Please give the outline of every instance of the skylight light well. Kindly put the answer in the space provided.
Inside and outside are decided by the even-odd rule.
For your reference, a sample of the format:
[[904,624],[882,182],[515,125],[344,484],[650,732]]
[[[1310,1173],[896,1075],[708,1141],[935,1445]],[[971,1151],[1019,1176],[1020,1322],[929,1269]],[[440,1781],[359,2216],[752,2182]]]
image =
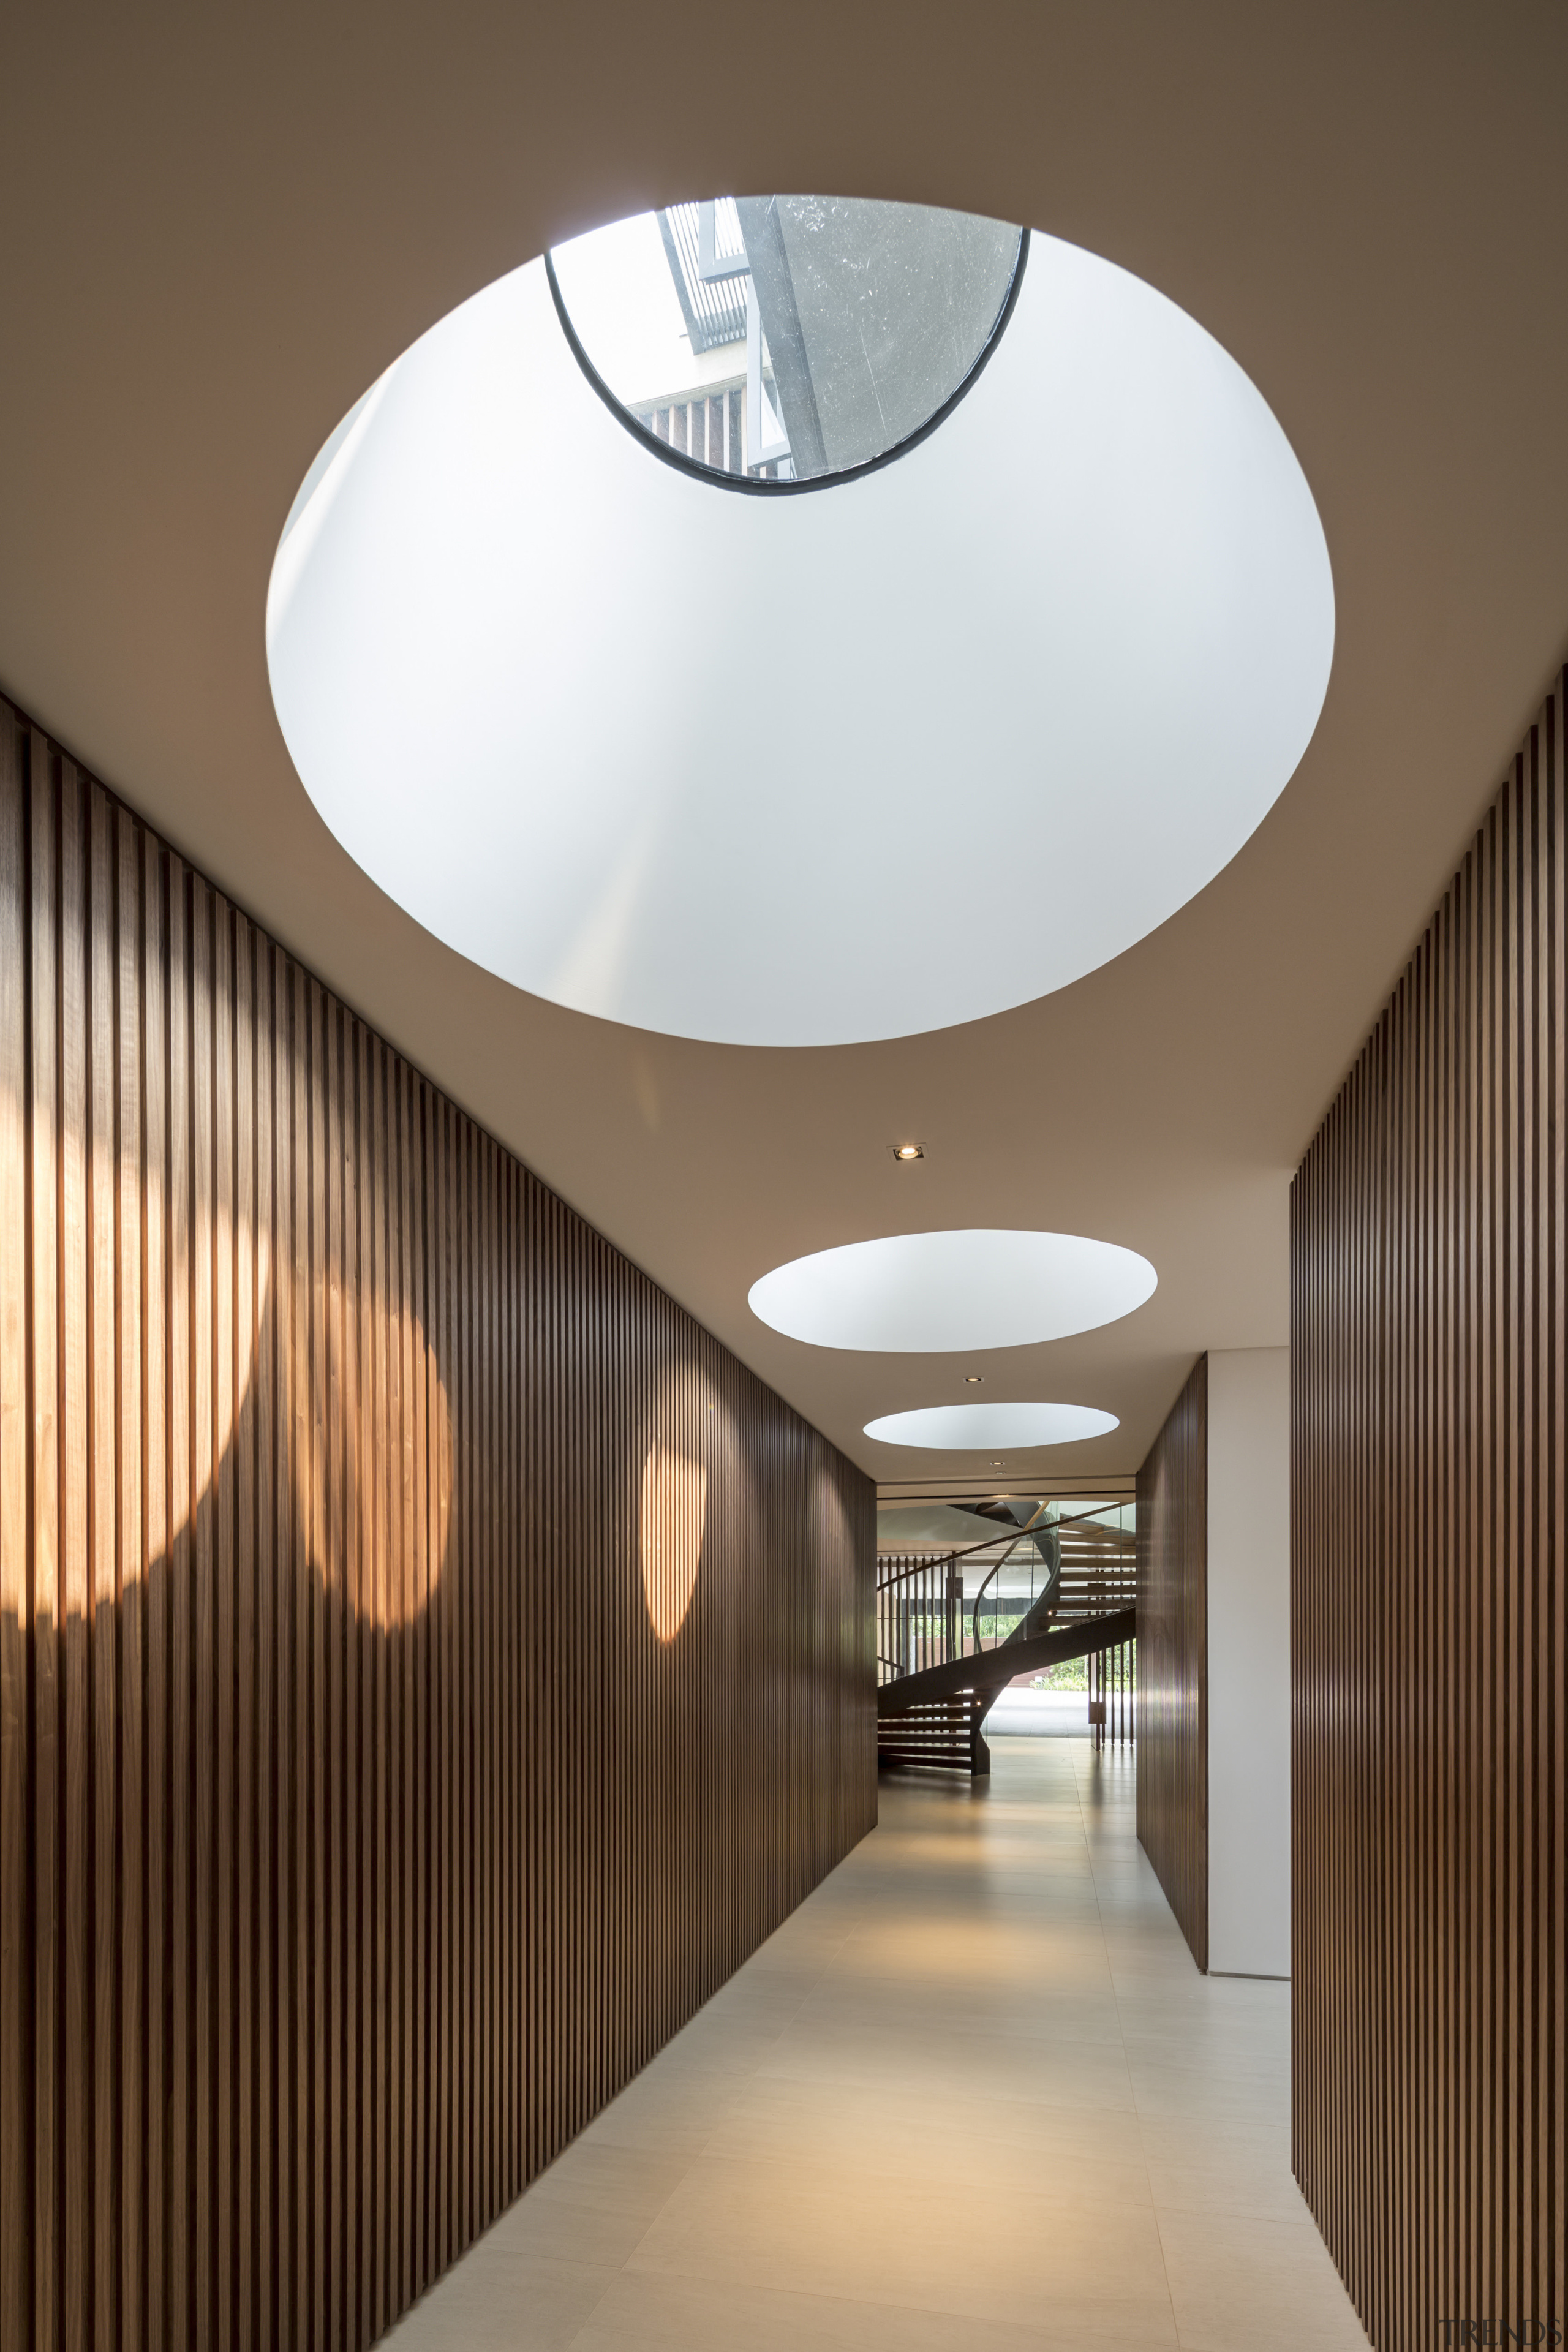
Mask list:
[[997,1444],[1015,1451],[1080,1442],[1113,1432],[1120,1424],[1117,1416],[1098,1409],[1068,1403],[1016,1402],[919,1408],[885,1415],[865,1423],[864,1434],[880,1442],[936,1451],[986,1451]]
[[[1333,586],[1318,513],[1292,451],[1257,389],[1205,331],[1152,288],[1092,255],[1036,233],[1005,324],[970,364],[1005,285],[1008,248],[984,242],[900,409],[889,367],[844,394],[856,435],[880,401],[878,435],[838,438],[831,371],[812,362],[817,417],[836,475],[811,475],[778,346],[758,347],[759,397],[773,383],[795,480],[748,442],[744,397],[723,426],[737,363],[702,392],[701,465],[686,392],[685,449],[655,442],[595,389],[568,339],[542,257],[466,300],[396,360],[322,449],[289,515],[267,597],[267,653],[275,709],[300,776],[331,832],[385,893],[438,938],[500,978],[572,1011],[692,1039],[767,1048],[863,1044],[981,1019],[1082,979],[1165,921],[1234,858],[1285,787],[1318,722],[1333,652]],[[657,224],[624,225],[626,253],[666,272],[646,331],[677,356],[685,325]],[[953,952],[952,940],[982,914],[970,877],[1000,844],[1019,889],[1005,921],[984,909],[984,952]],[[626,356],[596,345],[630,400],[679,408],[676,376],[644,380],[629,327]],[[767,495],[713,495],[736,458]],[[953,383],[963,393],[920,426],[927,404]],[[715,206],[715,254],[734,258]]]
[[[1158,1286],[1154,1268],[1144,1257],[1124,1247],[1082,1236],[1003,1229],[957,1229],[894,1235],[845,1244],[793,1260],[763,1276],[749,1291],[749,1304],[760,1319],[789,1337],[819,1346],[885,1352],[937,1352],[1012,1347],[1063,1338],[1118,1319],[1142,1305]],[[984,1413],[994,1408],[978,1405],[948,1408],[959,1413]]]

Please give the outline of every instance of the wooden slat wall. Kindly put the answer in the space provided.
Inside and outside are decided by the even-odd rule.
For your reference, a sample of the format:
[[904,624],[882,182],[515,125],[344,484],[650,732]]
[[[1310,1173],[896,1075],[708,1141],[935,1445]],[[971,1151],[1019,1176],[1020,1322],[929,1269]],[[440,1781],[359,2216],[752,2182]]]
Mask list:
[[1207,1543],[1207,1357],[1198,1360],[1137,1476],[1138,1616],[1138,1723],[1136,1786],[1138,1834],[1200,1970],[1208,1967]]
[[1564,1757],[1565,1255],[1564,709],[1567,675],[1548,700],[1395,993],[1303,1161],[1292,1195],[1293,1915],[1294,2129],[1296,2174],[1379,2352],[1443,2342],[1443,2320],[1490,2318],[1493,2328],[1563,2318],[1568,2042]]
[[[47,740],[0,704],[0,2342],[5,2351],[364,2346],[392,2323],[875,1822],[874,1488],[843,1457]],[[648,1458],[665,1461],[700,1563],[679,1625],[652,1626],[638,1541]]]

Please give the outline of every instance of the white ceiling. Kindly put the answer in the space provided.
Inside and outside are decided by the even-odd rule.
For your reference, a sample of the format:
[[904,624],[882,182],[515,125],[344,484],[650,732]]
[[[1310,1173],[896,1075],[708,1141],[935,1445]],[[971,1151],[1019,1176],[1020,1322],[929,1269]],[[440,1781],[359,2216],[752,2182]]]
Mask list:
[[[784,69],[774,21],[742,12],[716,37],[645,7],[70,12],[27,2],[7,20],[7,134],[1,145],[0,683],[868,1469],[907,1477],[913,1457],[858,1434],[870,1414],[963,1400],[953,1365],[813,1351],[758,1326],[744,1305],[750,1282],[785,1257],[881,1232],[944,1225],[1038,1226],[1124,1243],[1160,1269],[1157,1295],[1123,1324],[977,1364],[994,1394],[1074,1399],[1120,1414],[1116,1433],[1048,1459],[1051,1471],[1121,1472],[1137,1464],[1196,1351],[1286,1341],[1289,1177],[1463,847],[1568,635],[1568,308],[1561,300],[1568,171],[1560,120],[1568,19],[1562,7],[1045,5],[792,7]],[[269,705],[262,635],[267,578],[282,519],[321,438],[392,358],[469,292],[596,221],[718,188],[808,188],[935,203],[1026,222],[1113,258],[1167,293],[1220,339],[1275,410],[1312,484],[1334,565],[1337,650],[1323,719],[1299,773],[1237,859],[1182,912],[1110,966],[1049,998],[959,1029],[875,1045],[780,1053],[649,1037],[513,992],[419,931],[348,861],[294,777]],[[1009,841],[952,830],[951,901],[916,920],[866,883],[891,954],[973,956],[1027,897]],[[910,1135],[928,1157],[899,1167],[885,1147]]]

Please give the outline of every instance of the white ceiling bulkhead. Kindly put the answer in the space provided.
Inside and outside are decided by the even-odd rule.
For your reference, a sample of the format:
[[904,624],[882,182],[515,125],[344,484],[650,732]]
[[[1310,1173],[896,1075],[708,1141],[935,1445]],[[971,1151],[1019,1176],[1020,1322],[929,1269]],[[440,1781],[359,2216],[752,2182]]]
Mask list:
[[[1200,1350],[1285,1344],[1289,1180],[1561,661],[1568,589],[1568,310],[1554,300],[1568,165],[1558,127],[1568,13],[1542,6],[1423,19],[1422,37],[1339,0],[1306,12],[912,8],[888,28],[802,0],[795,46],[836,59],[804,109],[767,19],[738,18],[720,47],[679,39],[645,9],[469,12],[457,37],[401,0],[357,25],[282,11],[180,11],[81,29],[67,11],[24,11],[6,55],[20,103],[0,157],[0,285],[23,360],[0,374],[0,684],[58,740],[864,1468],[907,1484],[994,1475],[973,1455],[883,1446],[868,1418],[980,1398],[1081,1400],[1121,1424],[1054,1457],[1084,1493],[1140,1463]],[[1142,938],[1135,927],[1190,887],[1197,855],[1125,909],[1129,947],[1047,994],[1028,993],[1105,947],[1061,927],[1143,857],[1136,815],[1098,865],[1068,830],[1051,861],[1012,819],[1033,746],[994,774],[1008,689],[1098,712],[1081,797],[1114,788],[1121,752],[1142,742],[1173,783],[1194,735],[1183,677],[1130,650],[1103,709],[1072,672],[1081,629],[1135,566],[1136,538],[1108,536],[1067,590],[1050,584],[1051,535],[1011,536],[1012,511],[1072,521],[1119,420],[1163,430],[1158,405],[1113,378],[1079,445],[1064,446],[1066,337],[1042,340],[971,509],[942,521],[937,655],[917,670],[896,630],[885,670],[869,660],[884,613],[905,615],[912,528],[833,541],[854,575],[816,574],[805,608],[734,569],[698,575],[655,518],[652,550],[610,523],[552,579],[569,656],[517,737],[526,753],[562,739],[614,814],[603,762],[658,652],[668,706],[700,730],[710,696],[732,733],[731,789],[639,771],[659,820],[701,821],[731,869],[762,778],[791,787],[744,884],[767,886],[752,930],[714,889],[693,932],[680,886],[665,903],[688,968],[660,974],[644,935],[670,869],[622,838],[586,881],[572,862],[578,769],[530,805],[569,889],[538,937],[549,996],[501,976],[540,880],[506,826],[473,838],[483,746],[459,701],[433,719],[421,665],[453,635],[477,667],[499,650],[536,687],[558,615],[545,604],[535,644],[504,604],[477,635],[405,580],[375,659],[388,832],[417,807],[421,835],[395,847],[451,931],[438,934],[322,817],[336,786],[279,727],[263,624],[281,522],[330,427],[391,370],[401,404],[433,339],[574,238],[704,188],[835,188],[1032,226],[1019,301],[984,372],[926,440],[876,475],[803,496],[753,499],[695,483],[637,448],[557,340],[562,394],[531,480],[494,500],[487,565],[517,556],[517,526],[611,486],[569,462],[587,411],[666,506],[752,509],[771,555],[909,473],[945,479],[966,422],[991,414],[1029,325],[1023,292],[1121,271],[1196,374],[1240,375],[1297,454],[1332,555],[1332,677],[1300,766],[1227,865]],[[767,1270],[844,1242],[921,1228],[1114,1236],[1160,1269],[1139,1311],[1062,1339],[963,1356],[802,1345],[751,1313],[747,1292]],[[859,977],[865,1042],[775,1050],[676,1034],[722,965],[734,1034],[824,1035],[813,937],[782,1014],[770,974],[799,866],[838,855],[844,897],[825,913],[825,993]],[[931,709],[931,764],[864,766],[884,821],[820,794],[806,751],[904,743],[900,698]],[[1052,625],[992,644],[981,535]],[[432,543],[471,528],[471,448],[408,474],[457,495]],[[594,558],[612,653],[583,683],[579,572]],[[738,683],[702,657],[710,615],[743,633],[749,674]],[[816,671],[838,725],[814,737],[787,690]],[[1215,574],[1197,567],[1189,610],[1149,575],[1154,606],[1194,625]],[[958,710],[949,673],[970,660],[981,691]],[[352,515],[345,481],[311,568]],[[876,946],[869,975],[842,943],[857,924]],[[949,1027],[885,1031],[1005,1002]]]

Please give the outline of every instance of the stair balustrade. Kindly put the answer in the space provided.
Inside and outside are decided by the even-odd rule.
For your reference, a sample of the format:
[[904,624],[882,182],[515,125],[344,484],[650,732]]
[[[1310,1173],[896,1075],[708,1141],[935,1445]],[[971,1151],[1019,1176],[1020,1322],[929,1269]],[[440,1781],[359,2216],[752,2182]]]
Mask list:
[[937,1766],[984,1774],[990,1767],[982,1726],[1000,1690],[1016,1675],[1079,1656],[1089,1660],[1090,1731],[1096,1747],[1132,1737],[1132,1634],[1136,1600],[1136,1543],[1118,1507],[1102,1506],[1065,1516],[1044,1505],[1030,1522],[944,1552],[900,1552],[879,1557],[877,1593],[879,1760],[889,1764]]

